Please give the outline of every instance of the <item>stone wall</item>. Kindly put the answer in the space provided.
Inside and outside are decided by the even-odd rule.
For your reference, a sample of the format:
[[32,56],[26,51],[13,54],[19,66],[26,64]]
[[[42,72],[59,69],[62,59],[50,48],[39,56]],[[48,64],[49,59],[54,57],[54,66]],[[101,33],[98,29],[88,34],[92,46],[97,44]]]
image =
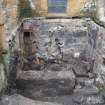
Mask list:
[[[85,0],[79,0],[78,2],[75,0],[69,0],[67,1],[67,5],[66,14],[65,12],[66,16],[72,17],[79,16],[92,16],[93,15],[95,11],[94,12],[95,9],[93,0],[87,0],[89,1]],[[37,13],[36,16],[38,15],[43,16],[50,16],[48,15],[53,16],[58,16],[56,15],[60,16],[64,16],[62,15],[54,13],[56,14],[52,14],[48,13],[48,7],[47,0],[28,0],[30,1],[27,0],[23,3],[31,1],[30,2],[30,6],[34,12],[35,13]],[[23,5],[24,7],[24,4]]]
[[[87,48],[88,48],[88,28],[82,25],[86,24],[87,23],[83,20],[79,19],[75,19],[74,21],[70,19],[44,19],[38,20],[40,19],[37,19],[33,20],[24,20],[22,24],[25,24],[25,21],[27,22],[28,21],[31,25],[32,23],[33,29],[33,33],[35,36],[33,40],[34,42],[35,40],[38,48],[38,52],[37,50],[38,55],[44,59],[50,59],[51,55],[55,56],[55,58],[51,58],[54,59],[57,57],[56,53],[60,53],[59,52],[57,48],[56,41],[57,39],[60,44],[61,42],[62,52],[62,53],[67,54],[72,54],[72,55],[77,52],[78,53],[82,53],[84,51],[88,51],[87,53],[89,52]],[[19,38],[18,40],[20,40],[20,45],[16,44],[18,46],[23,46],[24,43],[22,42],[24,42],[22,38],[24,37],[23,35],[24,29],[20,34],[20,31],[17,31],[18,34],[16,35],[19,35],[20,39]],[[20,47],[21,50],[23,50],[23,47],[22,48]],[[23,29],[23,27],[19,27],[22,29]],[[16,40],[17,43],[17,39],[16,39]],[[17,38],[17,36],[15,37]]]
[[[17,28],[20,24],[18,23],[22,20],[19,20],[19,1],[15,0],[6,0],[6,3],[5,0],[0,0],[0,48],[1,48],[8,51],[10,47],[9,45],[9,41],[11,41],[12,37],[13,35],[14,37],[16,30],[17,32]],[[78,0],[78,3],[77,0],[68,0],[67,9],[67,16],[69,17],[73,17],[78,16],[76,17],[83,16],[92,16],[94,13],[94,6],[95,6],[93,1],[91,0]],[[90,47],[87,42],[87,37],[88,37],[86,33],[85,27],[84,27],[80,27],[78,30],[78,24],[76,28],[76,26],[74,26],[78,23],[75,22],[73,23],[74,27],[71,26],[73,25],[69,22],[70,27],[71,29],[75,28],[77,29],[75,33],[75,29],[73,32],[71,32],[72,39],[69,39],[69,37],[67,42],[71,41],[72,44],[65,43],[65,45],[66,47],[66,44],[72,49],[69,50],[73,52],[72,53],[76,52],[83,51],[87,46]],[[32,15],[34,16],[27,17],[27,16],[22,18],[22,19],[26,18],[30,18],[38,16],[48,16],[47,0],[25,0],[25,2],[28,1],[30,9],[32,10]],[[46,40],[45,39],[42,41],[47,41],[50,39],[45,35],[46,36],[40,36],[42,34],[44,35],[44,28],[52,28],[48,30],[50,31],[55,31],[57,27],[62,29],[62,23],[60,26],[59,24],[55,27],[50,27],[52,26],[48,23],[44,21],[41,24],[45,24],[44,25],[38,25],[42,27],[38,28],[42,31],[39,31],[39,35],[43,40],[43,37],[46,37]],[[4,80],[6,79],[4,71],[2,70],[3,68],[1,64],[1,80],[3,80],[3,82],[1,82],[1,90],[3,86],[4,88]],[[9,65],[9,53],[5,55],[5,59],[7,66]],[[44,47],[43,49],[45,42],[43,42],[42,46],[39,46],[42,52],[43,51],[45,55],[45,51]],[[65,27],[62,33],[65,33],[67,38],[68,36],[68,32],[66,32],[66,25],[63,26]],[[81,43],[81,39],[84,44],[84,41],[86,41],[84,45],[82,47]],[[75,36],[80,38],[79,39],[77,38],[75,39],[73,35],[77,35]],[[69,51],[65,47],[64,51],[65,52]],[[81,32],[82,28],[84,29],[84,32],[82,34]],[[65,38],[66,37],[62,36],[62,39],[65,40]],[[20,5],[24,7],[24,3]],[[73,41],[77,43],[76,44],[72,42],[73,39]],[[27,13],[29,10],[26,11],[26,12]],[[82,38],[81,37],[81,35],[83,35]],[[103,44],[103,48],[104,50],[104,46]],[[46,33],[49,34],[49,32]],[[40,39],[41,38],[37,39],[40,40]],[[39,41],[40,43],[42,42],[40,41]],[[89,57],[91,55],[90,53]],[[56,14],[55,16],[57,16]],[[51,21],[50,19],[49,21]],[[60,20],[59,22],[61,22]],[[40,22],[38,23],[40,24]],[[95,43],[94,41],[93,43]],[[53,38],[52,39],[53,41]],[[104,44],[104,41],[103,42]]]
[[[100,96],[95,94],[98,94],[100,90],[99,89],[104,85],[105,81],[105,77],[104,73],[105,71],[103,63],[104,45],[104,35],[105,31],[104,28],[103,28],[99,26],[90,19],[89,18],[85,19],[40,19],[36,18],[38,19],[25,19],[21,25],[20,29],[24,29],[23,28],[24,25],[33,27],[33,32],[35,36],[34,36],[32,41],[37,45],[37,49],[36,53],[30,55],[25,57],[24,58],[26,62],[23,61],[25,65],[22,70],[22,71],[19,75],[18,73],[17,84],[17,88],[20,89],[24,89],[21,94],[25,95],[26,96],[32,97],[36,99],[41,99],[46,100],[45,97],[50,96],[57,96],[61,95],[68,94],[73,91],[73,94],[78,93],[77,98],[81,93],[81,97],[82,95],[84,101],[81,101],[76,98],[75,99],[76,101],[81,103],[82,105],[85,101],[87,105],[91,105],[91,101],[92,102],[96,105],[97,101],[95,100],[98,100],[100,104],[103,101],[99,101]],[[17,35],[21,36],[20,41],[22,43],[18,43],[23,47],[18,48],[23,52],[24,49],[23,44],[24,30],[22,31]],[[36,57],[45,61],[44,65],[42,64],[36,64],[35,59]],[[58,85],[62,78],[62,80],[64,80],[62,85]],[[69,84],[66,80],[70,80]],[[17,34],[18,32],[20,30],[17,30]],[[29,25],[25,24],[28,23]],[[53,80],[54,82],[51,81]]]
[[14,29],[16,28],[17,20],[16,13],[17,15],[16,9],[15,2],[14,0],[10,0],[4,1],[6,0],[1,0],[0,3],[0,93],[3,92],[4,92],[4,91],[7,87],[7,81],[9,80],[7,80],[9,73],[9,61],[10,57],[8,56],[10,56],[9,43],[10,36],[11,36]]
[[73,17],[78,16],[92,16],[95,11],[94,10],[94,6],[93,8],[94,4],[93,0],[79,0],[78,2],[75,0],[70,0],[68,4],[68,10],[67,11],[69,12],[67,12],[69,16]]
[[[19,20],[20,16],[22,17],[22,14],[18,12],[20,11],[27,9],[26,10],[25,12],[23,11],[26,16],[23,16],[22,20],[24,18],[28,18],[31,17],[29,18],[36,16],[48,16],[48,12],[46,11],[48,11],[47,0],[26,0],[22,3],[20,4],[22,5],[19,5],[19,1],[12,0],[9,0],[5,1],[0,1],[0,24],[2,24],[2,28],[1,25],[0,25],[1,29],[6,31],[3,31],[2,36],[3,43],[3,47],[8,48],[7,42],[6,41],[8,40],[7,35],[8,37],[12,36],[10,34],[15,31],[15,30],[18,25],[18,19],[20,22],[21,20]],[[91,8],[94,3],[93,4],[92,0],[79,0],[77,4],[77,1],[75,0],[70,0],[70,1],[68,0],[67,8],[67,12],[68,16],[72,17],[77,16],[84,16],[85,14],[85,17],[87,13],[89,13],[88,15],[91,13],[89,12],[91,9]],[[25,7],[24,6],[27,1],[28,5],[29,6],[31,10],[29,10]],[[29,15],[31,16],[27,16],[27,14],[31,13],[31,12],[33,13]],[[21,6],[23,9],[21,10]]]
[[2,64],[0,64],[0,96],[2,92],[3,93],[5,91],[7,84],[7,78],[5,74],[4,65]]

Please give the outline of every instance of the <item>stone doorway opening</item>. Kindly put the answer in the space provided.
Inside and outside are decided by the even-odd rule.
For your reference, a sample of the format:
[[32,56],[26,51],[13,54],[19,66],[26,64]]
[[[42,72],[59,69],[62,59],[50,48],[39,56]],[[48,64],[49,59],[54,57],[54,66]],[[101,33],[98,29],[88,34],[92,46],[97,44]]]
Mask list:
[[23,32],[24,36],[23,34],[24,47],[24,54],[25,56],[29,56],[34,53],[36,52],[36,48],[34,47],[36,47],[35,42],[35,37],[32,31],[25,31]]

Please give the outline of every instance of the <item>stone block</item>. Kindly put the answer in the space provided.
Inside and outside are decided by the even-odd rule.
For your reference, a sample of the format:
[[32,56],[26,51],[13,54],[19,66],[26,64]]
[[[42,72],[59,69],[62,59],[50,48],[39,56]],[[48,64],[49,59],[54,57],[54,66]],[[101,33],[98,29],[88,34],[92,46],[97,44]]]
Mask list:
[[44,97],[51,97],[68,94],[72,94],[71,93],[73,90],[75,86],[75,76],[72,71],[25,71],[20,75],[20,79],[19,77],[17,81],[17,86],[18,88],[23,90],[23,95],[25,92],[25,95],[28,94],[31,96],[29,97],[34,97],[35,99],[35,97],[39,98]]

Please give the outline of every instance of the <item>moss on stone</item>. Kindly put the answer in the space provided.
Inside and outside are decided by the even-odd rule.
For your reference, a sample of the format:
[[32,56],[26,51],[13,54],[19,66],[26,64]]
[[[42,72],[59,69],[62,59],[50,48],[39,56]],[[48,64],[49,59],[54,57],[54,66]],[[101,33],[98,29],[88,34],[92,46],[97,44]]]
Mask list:
[[7,53],[8,55],[8,51],[6,50],[2,50],[0,54],[0,64],[4,64],[5,66],[5,62],[4,58]]
[[30,6],[30,2],[27,0],[19,0],[18,9],[18,20],[22,20],[23,18],[27,18],[34,17],[34,12]]
[[8,50],[6,50],[2,49],[0,55],[0,95],[1,97],[2,93],[3,95],[6,90],[8,85],[8,80],[7,82],[9,71],[8,73],[9,70],[7,68],[8,64],[6,64],[7,60],[6,56],[8,55]]
[[100,90],[100,92],[103,96],[105,99],[105,84]]
[[4,64],[4,57],[2,56],[0,56],[0,64]]
[[2,64],[0,64],[0,95],[1,95],[5,92],[7,85],[7,78],[5,74],[5,66]]
[[92,19],[94,22],[100,26],[105,28],[105,24],[101,21],[100,22],[99,9],[100,9],[97,4],[97,1],[95,0],[92,1],[96,4],[95,7],[96,9],[93,14]]

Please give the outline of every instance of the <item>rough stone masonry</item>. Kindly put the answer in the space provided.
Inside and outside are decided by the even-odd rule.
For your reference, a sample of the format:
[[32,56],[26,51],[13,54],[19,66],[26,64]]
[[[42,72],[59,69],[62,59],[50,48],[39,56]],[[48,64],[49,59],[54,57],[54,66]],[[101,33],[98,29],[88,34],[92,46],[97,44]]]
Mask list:
[[[11,88],[9,94],[11,96],[2,96],[1,98],[0,105],[30,105],[28,104],[35,105],[68,105],[104,105],[105,101],[104,96],[100,92],[101,88],[103,88],[105,83],[105,46],[105,30],[89,18],[73,19],[67,19],[68,17],[63,16],[64,20],[59,18],[55,19],[54,18],[50,19],[42,17],[37,16],[48,16],[47,9],[47,0],[31,0],[27,3],[25,2],[21,2],[24,4],[18,5],[18,1],[12,0],[1,0],[0,3],[0,48],[3,48],[3,53],[1,58],[4,57],[4,59],[0,59],[0,65],[1,63],[0,70],[0,91],[4,89],[7,85],[7,82],[11,83],[10,84],[9,88]],[[75,0],[71,0],[68,4],[67,8],[67,12],[70,17],[77,16],[93,16],[96,9],[96,4],[91,0],[79,0],[78,2]],[[27,14],[32,16],[30,19],[24,19],[20,22],[18,22],[19,15],[18,10],[22,10],[29,11],[31,13]],[[104,19],[104,5],[103,7],[104,1],[100,0],[100,3],[98,3],[99,13],[102,23]],[[27,10],[27,6],[25,7],[24,3],[28,4],[29,10]],[[38,11],[34,12],[36,8]],[[7,79],[12,80],[8,82]],[[46,100],[48,102],[42,102]],[[20,9],[21,5],[23,7]]]
[[[35,42],[33,46],[31,47],[32,49],[36,48],[36,50],[30,54],[30,49],[28,54],[21,53],[23,57],[24,56],[23,65],[17,77],[16,83],[19,90],[19,93],[24,95],[24,96],[32,98],[38,100],[50,101],[52,100],[55,102],[59,100],[59,102],[62,98],[64,102],[64,105],[69,105],[69,101],[67,104],[64,97],[68,97],[75,103],[79,103],[85,105],[90,105],[92,102],[92,105],[101,104],[105,105],[104,104],[104,97],[103,99],[99,92],[99,87],[103,85],[104,85],[104,76],[102,75],[104,71],[104,66],[103,62],[99,59],[103,59],[104,53],[103,45],[104,41],[102,41],[104,32],[105,32],[104,29],[99,26],[90,19],[88,18],[84,18],[86,19],[36,19],[32,20],[28,19],[23,21],[18,30],[16,36],[15,41],[16,43],[18,39],[19,41],[19,35],[21,38],[20,43],[18,43],[12,48],[16,48],[19,46],[20,51],[23,52],[24,46],[25,46],[23,42],[26,33],[24,33],[24,28],[32,29],[33,35],[32,33],[30,34],[35,36],[30,36],[32,40],[32,42]],[[39,61],[38,63],[36,58],[38,57]],[[42,64],[39,60],[43,60]],[[74,95],[71,99],[71,94]],[[98,101],[95,100],[100,100]]]

